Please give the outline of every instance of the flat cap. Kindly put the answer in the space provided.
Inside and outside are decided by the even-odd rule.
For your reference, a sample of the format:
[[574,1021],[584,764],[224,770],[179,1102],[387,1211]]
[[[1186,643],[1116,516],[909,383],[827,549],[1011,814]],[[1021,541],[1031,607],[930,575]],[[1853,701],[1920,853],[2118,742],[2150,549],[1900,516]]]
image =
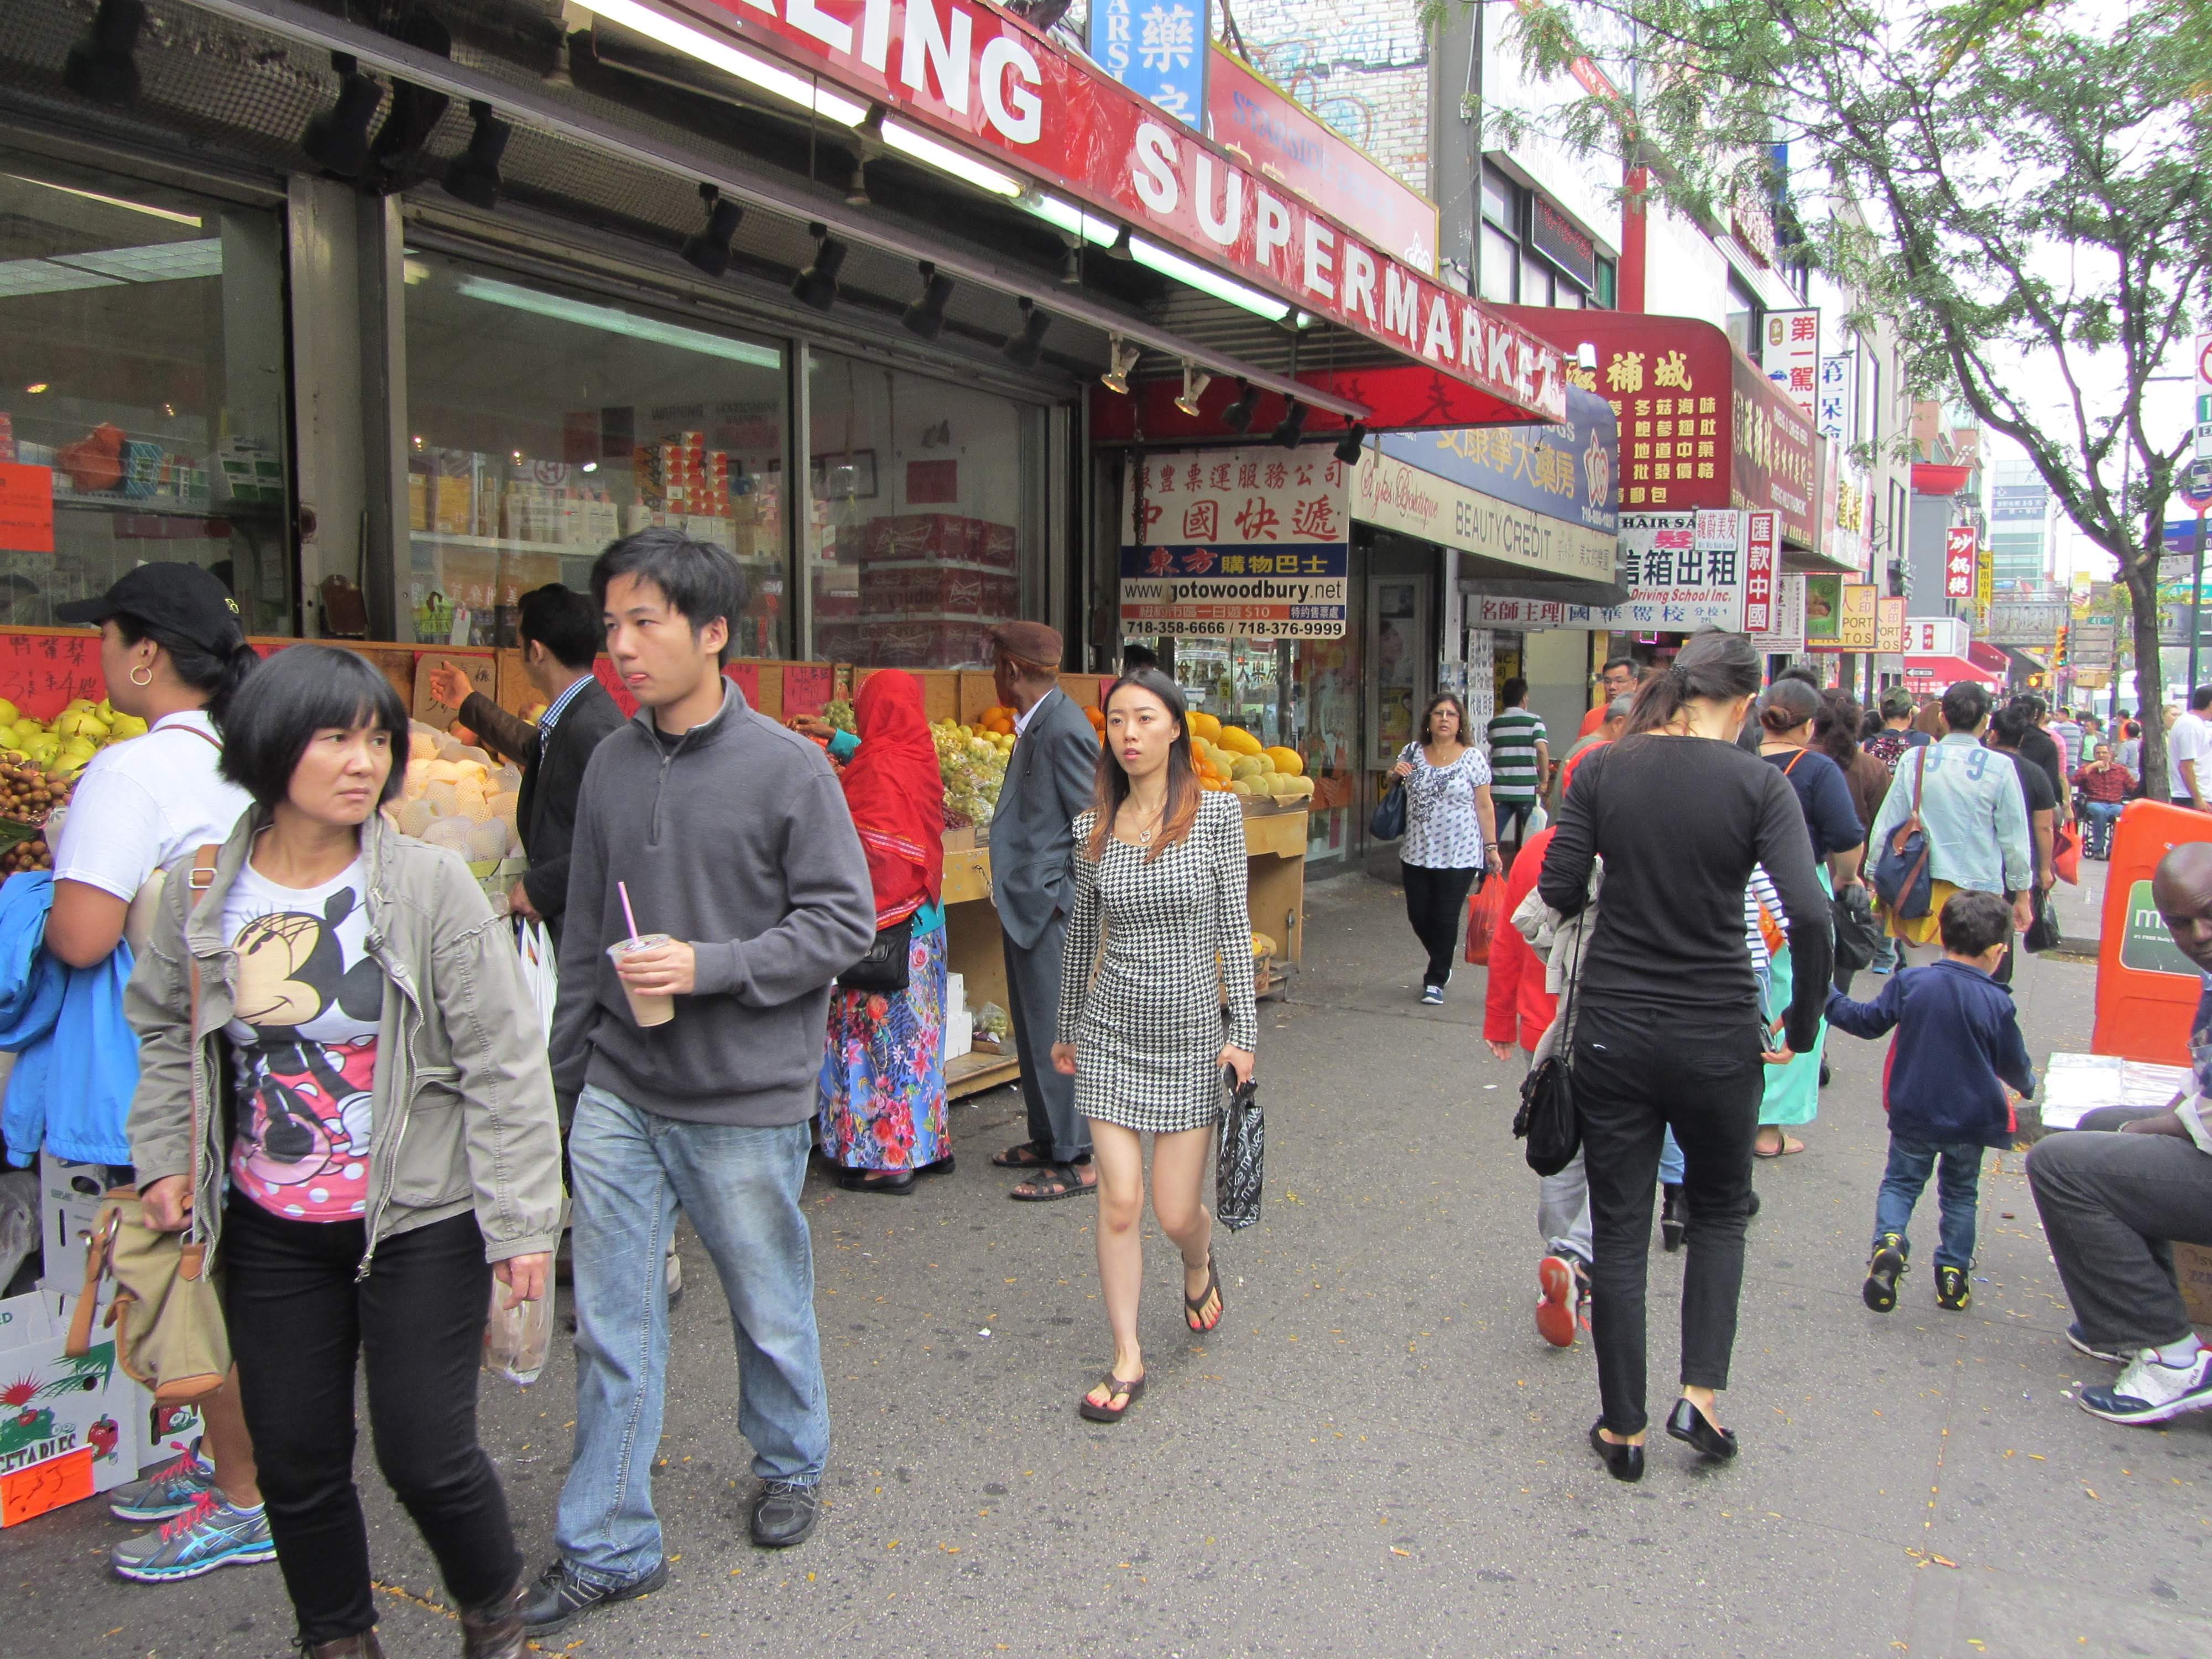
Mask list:
[[1049,669],[1058,669],[1064,654],[1064,641],[1059,631],[1045,624],[1030,621],[1014,621],[991,629],[991,637],[999,649],[1017,660]]

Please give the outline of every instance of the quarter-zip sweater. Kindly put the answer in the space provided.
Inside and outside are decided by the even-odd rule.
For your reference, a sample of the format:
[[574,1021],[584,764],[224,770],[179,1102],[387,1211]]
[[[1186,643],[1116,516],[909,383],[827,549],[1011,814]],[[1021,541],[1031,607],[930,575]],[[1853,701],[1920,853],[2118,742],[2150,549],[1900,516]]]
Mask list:
[[[763,1127],[796,1124],[811,1117],[824,1049],[829,984],[866,951],[875,935],[873,894],[864,854],[836,775],[818,745],[751,710],[734,684],[726,684],[724,705],[713,719],[673,738],[659,733],[645,709],[594,750],[580,793],[560,961],[560,990],[550,1045],[556,1090],[566,1107],[587,1083],[656,1115],[691,1121]],[[653,1029],[636,1026],[606,948],[630,936],[617,883],[626,884],[639,930],[690,942],[696,957],[694,993],[676,998],[674,1020]]]

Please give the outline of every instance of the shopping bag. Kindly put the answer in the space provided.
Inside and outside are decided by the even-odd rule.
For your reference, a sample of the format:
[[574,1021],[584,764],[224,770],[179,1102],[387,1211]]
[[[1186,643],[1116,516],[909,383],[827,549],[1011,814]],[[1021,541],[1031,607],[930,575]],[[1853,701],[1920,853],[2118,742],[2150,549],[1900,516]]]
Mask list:
[[532,919],[521,922],[517,942],[525,976],[546,1036],[550,1038],[559,989],[556,952],[548,930],[542,921]]
[[1522,844],[1549,826],[1550,819],[1542,801],[1539,800],[1533,806],[1526,820],[1522,831]]
[[1216,1219],[1232,1233],[1254,1225],[1260,1218],[1264,1172],[1264,1116],[1256,1097],[1256,1080],[1237,1085],[1233,1072],[1224,1068],[1223,1080],[1227,1094],[1220,1118],[1217,1159]]
[[2059,878],[2071,884],[2078,885],[2080,882],[2081,836],[2073,826],[2062,823],[2054,830],[2053,869]]
[[1504,919],[1504,892],[1506,883],[1502,879],[1484,880],[1469,902],[1464,959],[1470,965],[1486,965],[1492,933]]

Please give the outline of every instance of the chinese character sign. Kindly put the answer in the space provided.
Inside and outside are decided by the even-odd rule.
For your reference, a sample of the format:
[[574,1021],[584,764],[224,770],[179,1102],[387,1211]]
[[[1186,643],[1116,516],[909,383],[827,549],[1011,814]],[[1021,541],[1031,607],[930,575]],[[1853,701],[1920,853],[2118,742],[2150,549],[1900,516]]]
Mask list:
[[1778,631],[1775,607],[1779,556],[1779,527],[1778,515],[1768,510],[1742,514],[1747,522],[1745,562],[1744,630],[1758,635]]
[[1903,597],[1880,596],[1877,602],[1877,651],[1885,654],[1900,654],[1905,650],[1908,631],[1906,615],[1907,599]]
[[1773,580],[1772,626],[1765,631],[1747,629],[1758,652],[1763,656],[1798,654],[1806,649],[1805,599],[1806,577],[1802,574],[1778,574]]
[[1622,514],[1619,542],[1621,584],[1631,594],[1626,603],[1613,607],[1484,598],[1478,606],[1478,626],[1548,626],[1609,630],[1692,632],[1709,625],[1735,632],[1743,629],[1745,602],[1744,561],[1732,522],[1724,539],[1700,540],[1698,514]]
[[1815,416],[1816,426],[1839,451],[1849,445],[1850,438],[1854,359],[1850,356],[1842,355],[1820,357]]
[[1182,636],[1340,639],[1345,634],[1348,588],[1350,471],[1324,451],[1288,452],[1268,447],[1172,456],[1147,454],[1124,472],[1127,512],[1121,536],[1120,606],[1122,624],[1132,631]]
[[1815,416],[1820,364],[1820,313],[1817,309],[1770,312],[1765,318],[1760,363],[1769,380],[1809,419]]
[[1206,68],[1210,55],[1209,0],[1092,0],[1085,47],[1092,58],[1118,81],[1164,111],[1194,126],[1204,126]]
[[1947,599],[1972,599],[1976,587],[1976,535],[1972,526],[1952,526],[1946,532],[1945,576],[1944,592]]
[[1878,636],[1878,590],[1871,585],[1846,583],[1842,586],[1838,642],[1841,649],[1849,652],[1871,652],[1876,649]]

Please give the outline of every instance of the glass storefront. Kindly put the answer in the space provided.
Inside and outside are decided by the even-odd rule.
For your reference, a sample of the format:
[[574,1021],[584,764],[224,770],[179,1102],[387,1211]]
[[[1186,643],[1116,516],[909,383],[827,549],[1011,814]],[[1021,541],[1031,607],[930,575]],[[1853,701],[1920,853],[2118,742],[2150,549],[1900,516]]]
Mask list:
[[289,520],[283,217],[277,213],[0,150],[0,463],[14,464],[0,534],[0,623],[51,625],[54,605],[100,592],[137,562],[185,561],[210,568],[234,591],[252,633],[295,634],[298,610]]
[[785,603],[787,362],[783,343],[665,318],[642,307],[588,297],[437,252],[411,250],[405,259],[410,536],[403,617],[416,640],[480,646],[514,644],[514,607],[522,593],[550,581],[585,589],[592,559],[611,539],[653,525],[668,525],[735,551],[749,575],[748,610],[734,632],[733,656],[787,657],[791,629]]
[[988,665],[992,627],[1043,612],[1045,410],[978,388],[955,385],[826,350],[811,352],[807,377],[810,454],[805,544],[811,624],[805,655],[862,665],[935,668]]

